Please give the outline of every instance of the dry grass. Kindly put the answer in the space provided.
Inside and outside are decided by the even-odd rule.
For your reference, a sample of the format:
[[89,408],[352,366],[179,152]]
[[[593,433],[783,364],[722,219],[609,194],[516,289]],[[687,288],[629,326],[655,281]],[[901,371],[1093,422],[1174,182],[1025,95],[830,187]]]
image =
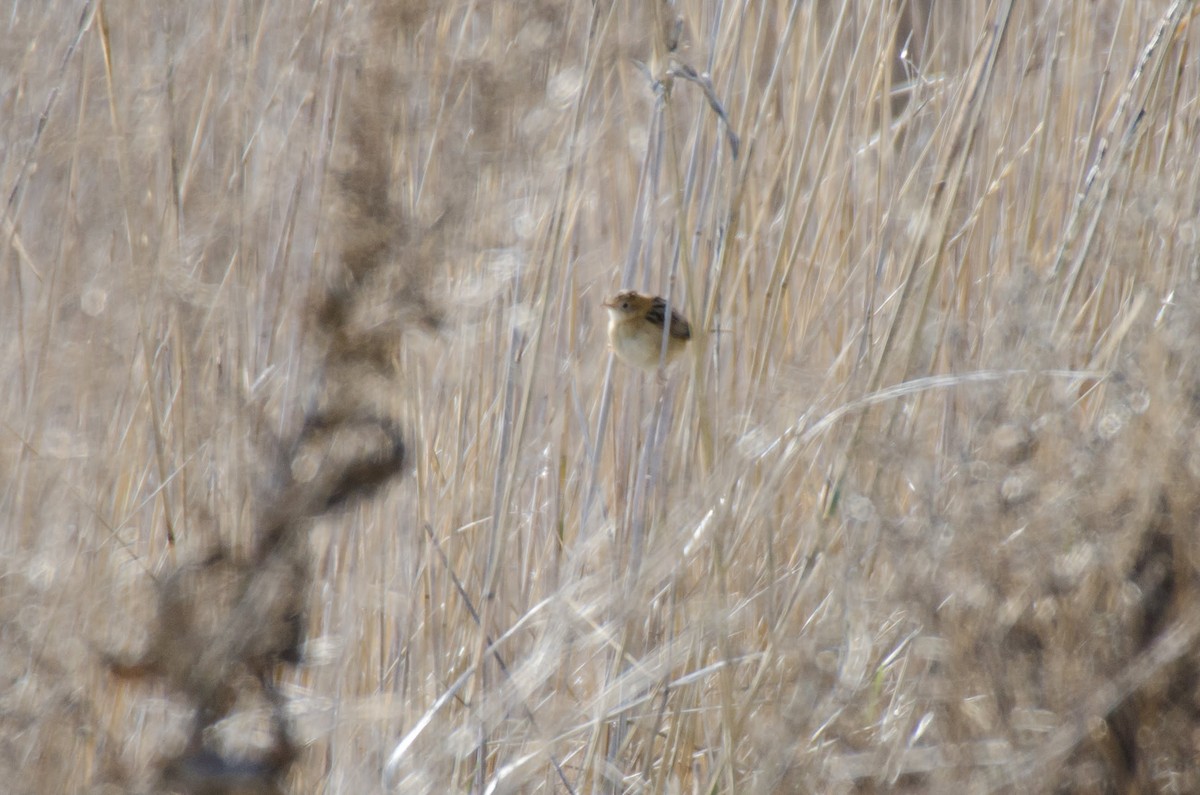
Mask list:
[[[806,3],[374,2],[96,3],[9,3],[0,44],[0,263],[0,485],[0,773],[12,793],[106,792],[1192,792],[1200,790],[1200,541],[1200,158],[1200,36],[1190,3]],[[611,364],[599,301],[620,284],[667,293],[694,321],[694,355],[663,380]]]

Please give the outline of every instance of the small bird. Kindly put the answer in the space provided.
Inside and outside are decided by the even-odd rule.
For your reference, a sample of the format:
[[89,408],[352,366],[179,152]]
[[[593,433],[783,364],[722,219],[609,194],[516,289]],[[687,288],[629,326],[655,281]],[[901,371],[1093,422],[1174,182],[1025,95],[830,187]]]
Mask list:
[[667,305],[663,297],[649,296],[633,291],[622,291],[603,302],[609,313],[608,335],[611,346],[618,357],[630,365],[646,370],[657,370],[660,360],[668,364],[680,355],[691,337],[690,323],[673,308],[670,313],[665,352],[663,348]]

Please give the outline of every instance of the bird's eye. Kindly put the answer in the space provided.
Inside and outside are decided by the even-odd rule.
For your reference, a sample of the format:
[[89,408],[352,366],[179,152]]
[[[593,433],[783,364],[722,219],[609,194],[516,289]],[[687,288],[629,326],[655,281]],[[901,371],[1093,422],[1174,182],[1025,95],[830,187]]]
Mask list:
[[621,308],[627,311],[630,307],[630,303],[628,300],[624,300],[621,304]]

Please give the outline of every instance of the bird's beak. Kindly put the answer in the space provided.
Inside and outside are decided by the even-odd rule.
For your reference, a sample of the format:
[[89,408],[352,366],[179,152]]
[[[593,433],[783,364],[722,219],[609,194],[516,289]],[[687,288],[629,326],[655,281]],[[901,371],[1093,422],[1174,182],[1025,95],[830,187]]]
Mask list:
[[602,305],[607,308],[615,308],[616,304],[615,299],[610,297],[604,300]]

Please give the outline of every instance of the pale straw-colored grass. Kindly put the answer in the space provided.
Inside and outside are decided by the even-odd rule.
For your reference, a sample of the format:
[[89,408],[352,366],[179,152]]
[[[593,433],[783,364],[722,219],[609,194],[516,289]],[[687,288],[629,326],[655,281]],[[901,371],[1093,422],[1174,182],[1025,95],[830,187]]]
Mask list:
[[[741,3],[211,2],[173,3],[15,2],[0,17],[1,347],[6,378],[0,397],[0,767],[13,792],[152,792],[187,743],[195,693],[118,676],[104,661],[162,642],[160,592],[214,550],[261,565],[263,524],[291,476],[276,466],[310,416],[381,418],[403,429],[407,466],[384,489],[300,516],[307,575],[291,581],[308,609],[303,662],[272,670],[283,700],[241,699],[202,739],[227,759],[267,755],[277,708],[299,755],[278,767],[285,792],[643,793],[1185,791],[1200,789],[1195,762],[1200,396],[1200,221],[1198,36],[1191,2]],[[602,298],[622,285],[665,294],[693,320],[692,354],[659,379],[614,364],[605,347]]]

